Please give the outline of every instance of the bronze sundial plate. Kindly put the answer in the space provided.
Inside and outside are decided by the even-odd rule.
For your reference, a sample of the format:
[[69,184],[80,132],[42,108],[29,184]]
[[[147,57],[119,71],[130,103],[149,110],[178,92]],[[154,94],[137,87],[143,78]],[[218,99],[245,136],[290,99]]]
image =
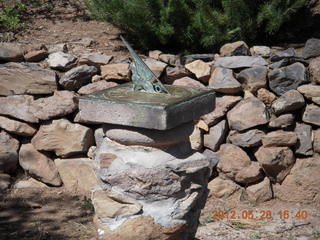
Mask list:
[[80,115],[80,120],[96,123],[106,123],[145,128],[163,130],[172,128],[186,122],[199,118],[200,116],[210,112],[214,109],[215,101],[215,95],[214,91],[210,89],[185,87],[169,85],[164,85],[171,94],[159,93],[150,93],[139,91],[134,91],[132,83],[128,83],[80,97],[79,103]]

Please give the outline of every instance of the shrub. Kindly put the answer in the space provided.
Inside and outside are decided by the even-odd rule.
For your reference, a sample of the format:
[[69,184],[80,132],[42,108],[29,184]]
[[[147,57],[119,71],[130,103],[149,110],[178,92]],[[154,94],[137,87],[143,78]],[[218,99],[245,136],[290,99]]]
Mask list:
[[94,18],[109,21],[122,29],[131,40],[135,42],[136,46],[144,49],[159,48],[165,48],[171,50],[182,50],[197,51],[212,50],[224,43],[241,39],[249,42],[254,40],[261,36],[276,36],[281,29],[281,26],[291,20],[291,19],[297,11],[304,7],[306,0],[194,0],[86,0],[86,4]]

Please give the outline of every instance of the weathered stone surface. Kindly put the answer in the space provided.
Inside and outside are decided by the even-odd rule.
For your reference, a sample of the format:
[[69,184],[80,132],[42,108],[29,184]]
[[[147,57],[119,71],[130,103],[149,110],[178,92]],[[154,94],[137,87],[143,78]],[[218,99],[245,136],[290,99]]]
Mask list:
[[218,152],[219,158],[219,162],[217,166],[218,170],[218,171],[222,172],[225,176],[232,180],[235,180],[236,175],[243,169],[249,167],[251,163],[250,159],[246,153],[241,148],[231,144],[224,144],[220,146],[220,150]]
[[89,194],[93,188],[97,185],[97,178],[93,170],[94,164],[92,160],[85,158],[74,158],[70,159],[55,159],[54,162],[57,168],[63,183],[66,189],[73,192],[77,192]]
[[23,61],[23,50],[20,46],[16,44],[10,43],[1,42],[0,45],[0,62],[18,62]]
[[100,75],[94,75],[91,80],[92,84],[93,83],[100,81],[105,79]]
[[272,108],[277,115],[284,113],[290,112],[301,108],[305,105],[305,101],[303,96],[296,90],[291,90],[286,92],[276,100],[273,102],[272,107]]
[[101,76],[104,78],[108,79],[125,80],[129,81],[130,79],[130,74],[129,63],[115,63],[113,64],[109,64],[101,66]]
[[293,63],[289,60],[291,59],[285,58],[281,60],[268,65],[269,68],[271,69],[275,69],[287,66],[288,65],[290,65],[290,63]]
[[307,59],[308,58],[312,57],[316,57],[320,55],[320,39],[312,38],[310,39],[308,39],[302,52],[302,57]]
[[263,66],[257,66],[259,67],[255,67],[247,69],[241,71],[237,77],[238,81],[241,83],[244,90],[248,90],[253,93],[255,93],[261,88],[265,88],[267,84],[267,72],[268,68]]
[[34,101],[33,106],[33,115],[41,120],[47,120],[51,119],[55,117],[59,117],[64,116],[73,112],[77,109],[78,106],[77,101],[78,103],[77,97],[74,92],[66,91],[55,91],[53,96],[45,98],[40,98]]
[[289,114],[280,115],[279,117],[271,119],[269,123],[268,127],[273,128],[285,128],[293,125],[294,123],[294,115],[289,113]]
[[170,84],[172,84],[175,80],[190,76],[190,74],[187,69],[183,68],[185,67],[178,66],[176,67],[167,67],[165,70],[165,77],[164,79],[165,83]]
[[320,57],[319,57],[312,59],[309,64],[308,70],[310,79],[311,79],[311,81],[319,84],[320,82]]
[[109,63],[112,60],[113,56],[105,55],[107,54],[97,53],[86,53],[81,55],[78,61],[79,64],[82,65],[94,66],[99,69],[101,65],[105,65]]
[[316,156],[312,158],[297,159],[296,163],[291,170],[290,174],[287,176],[281,185],[277,184],[274,187],[275,196],[283,201],[296,202],[300,204],[303,203],[313,203],[320,198],[320,179],[319,175],[320,163],[320,156]]
[[217,97],[216,100],[216,104],[215,109],[211,112],[201,117],[208,126],[211,126],[217,123],[225,116],[227,112],[239,102],[242,98],[238,96],[223,96],[221,97]]
[[24,55],[24,59],[28,62],[38,62],[44,60],[48,55],[48,53],[46,49],[41,49],[39,50],[35,50],[31,51]]
[[203,147],[203,135],[200,128],[199,127],[195,125],[192,133],[189,137],[189,142],[190,140],[191,147],[193,150],[200,151]]
[[210,128],[209,133],[204,135],[204,146],[212,150],[213,151],[217,151],[222,143],[225,141],[227,132],[228,130],[227,122],[226,120],[222,120],[222,121],[218,123]]
[[197,78],[198,79],[203,82],[206,83],[209,81],[210,76],[211,68],[209,64],[201,60],[197,60],[185,65],[186,70],[187,69],[194,74]]
[[267,65],[267,63],[262,57],[258,56],[232,56],[230,57],[220,57],[215,61],[214,65],[217,67],[230,68],[232,69],[237,68],[252,67],[259,66],[263,66]]
[[37,130],[38,129],[36,129],[28,124],[14,120],[4,117],[0,116],[0,127],[8,132],[18,135],[23,136],[33,136]]
[[258,55],[263,57],[267,57],[270,56],[271,52],[271,49],[269,47],[265,46],[252,46],[254,47],[250,48],[251,55]]
[[0,91],[2,92],[5,90],[14,94],[49,94],[53,92],[57,89],[56,76],[55,72],[50,70],[44,69],[38,66],[33,64],[23,63],[8,63],[6,64],[0,64],[0,88],[4,90]]
[[143,61],[146,63],[146,64],[158,78],[161,76],[167,66],[167,64],[161,61],[156,60],[152,58],[148,58]]
[[281,183],[289,172],[295,161],[295,158],[293,152],[287,147],[260,147],[256,153],[254,154],[257,160],[261,165],[264,171],[271,181]]
[[303,116],[302,120],[305,122],[310,123],[315,125],[320,126],[320,107],[316,105],[312,104],[309,105],[308,104],[303,114]]
[[214,60],[214,54],[190,54],[192,55],[187,55],[183,56],[181,60],[182,60],[182,64],[187,64],[193,61],[197,60],[201,60],[206,62],[210,62]]
[[66,71],[70,69],[75,66],[75,61],[76,63],[77,58],[67,53],[65,53],[61,51],[59,51],[49,54],[47,61],[50,67],[51,68],[56,70],[65,71]]
[[12,182],[10,175],[6,174],[0,173],[0,192],[2,192],[8,189],[10,186]]
[[174,80],[173,85],[180,86],[192,87],[201,88],[206,88],[206,86],[205,86],[200,82],[189,77],[184,77],[176,80]]
[[180,64],[180,57],[176,55],[170,54],[162,54],[164,53],[160,54],[159,59],[159,60],[168,64],[172,66],[179,66]]
[[314,152],[320,153],[320,129],[316,129],[318,130],[314,130],[313,133],[314,138],[313,143]]
[[66,43],[62,43],[58,44],[54,44],[48,45],[47,44],[48,50],[49,53],[60,52],[64,52],[64,53],[68,52],[68,47]]
[[18,157],[19,141],[14,138],[10,135],[4,131],[0,131],[0,172],[10,172],[15,170],[17,166],[18,161]]
[[271,92],[264,88],[260,88],[257,93],[257,98],[265,104],[265,105],[270,106],[277,97]]
[[314,85],[309,84],[305,85],[299,86],[297,90],[302,94],[308,99],[312,100],[312,101],[316,98],[320,98],[320,86],[318,85]]
[[41,189],[50,188],[47,185],[31,177],[32,178],[30,178],[26,180],[19,180],[14,184],[13,188],[16,189]]
[[302,154],[300,155],[310,156],[313,154],[312,143],[312,127],[309,125],[297,122],[296,124],[295,131],[297,135],[298,139],[298,140],[295,151],[296,154]]
[[96,67],[92,66],[83,65],[74,68],[65,73],[60,79],[59,82],[62,85],[64,89],[73,91],[78,89],[84,85],[88,83],[90,83],[92,77],[97,74],[98,71]]
[[269,118],[266,111],[266,108],[263,102],[262,103],[259,99],[253,97],[244,99],[237,104],[234,108],[227,113],[227,117],[230,129],[241,131],[250,128],[260,125],[266,124],[268,122]]
[[102,90],[113,87],[117,86],[118,84],[114,82],[104,81],[106,80],[103,80],[96,82],[86,85],[82,87],[78,90],[78,93],[82,95],[93,93],[93,92]]
[[278,131],[274,131],[270,132],[264,136],[262,138],[262,142],[264,147],[280,147],[293,146],[297,143],[298,137],[297,139],[297,134],[294,132],[285,131],[281,130],[276,130]]
[[235,183],[234,181],[227,179],[223,179],[220,177],[216,177],[208,183],[208,188],[210,192],[209,193],[209,197],[213,196],[217,198],[226,198],[230,196],[238,190],[240,189],[240,186]]
[[236,174],[235,179],[236,182],[244,184],[248,184],[256,182],[264,178],[264,175],[262,174],[262,170],[259,163],[257,162],[251,162],[250,166],[247,167],[242,169]]
[[45,155],[36,150],[33,145],[29,143],[30,144],[22,144],[19,153],[19,163],[22,168],[31,176],[40,181],[50,185],[56,186],[60,186],[62,183],[59,174],[55,165],[53,161]]
[[91,129],[86,127],[79,124],[73,124],[65,119],[61,119],[57,120],[53,120],[50,124],[46,125],[42,125],[37,133],[33,138],[31,142],[37,150],[54,151],[56,155],[66,157],[78,153],[86,153],[90,146],[94,144],[93,133]]
[[295,63],[285,67],[280,68],[272,70],[268,74],[269,82],[269,86],[272,91],[279,95],[280,95],[290,90],[297,89],[298,86],[309,81],[306,79],[306,74],[304,65],[301,63]]
[[227,56],[245,56],[249,55],[249,49],[246,43],[242,41],[236,41],[238,42],[228,43],[223,45],[220,49],[220,54],[222,57]]
[[250,186],[247,189],[246,187],[246,192],[248,196],[249,199],[257,203],[261,203],[269,200],[272,199],[273,195],[271,187],[270,180],[266,177],[263,181],[257,184]]
[[152,50],[151,52],[150,50],[148,56],[157,60],[159,59],[159,56],[163,53],[159,50]]
[[219,92],[227,94],[234,94],[239,92],[242,90],[241,85],[233,76],[233,71],[229,69],[218,67],[213,71],[209,80],[209,87],[213,88],[216,92]]
[[263,131],[255,129],[253,129],[242,133],[240,133],[236,131],[230,131],[230,133],[228,137],[228,141],[229,141],[233,144],[242,147],[256,147],[261,145],[262,143],[262,138],[265,134]]
[[271,55],[270,60],[273,62],[279,61],[285,58],[291,58],[296,56],[296,52],[294,48],[289,48],[283,51],[277,52]]

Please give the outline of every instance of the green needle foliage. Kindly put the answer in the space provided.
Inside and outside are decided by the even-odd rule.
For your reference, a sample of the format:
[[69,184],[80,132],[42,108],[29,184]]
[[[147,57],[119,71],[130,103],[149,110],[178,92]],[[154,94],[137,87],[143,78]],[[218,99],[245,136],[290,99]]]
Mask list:
[[282,26],[286,23],[290,22],[294,15],[306,5],[307,0],[87,0],[86,4],[94,18],[113,22],[116,25],[123,29],[132,42],[133,40],[136,46],[143,49],[160,48],[164,48],[170,50],[187,51],[199,51],[212,50],[224,43],[241,39],[250,42],[262,36],[277,36]]

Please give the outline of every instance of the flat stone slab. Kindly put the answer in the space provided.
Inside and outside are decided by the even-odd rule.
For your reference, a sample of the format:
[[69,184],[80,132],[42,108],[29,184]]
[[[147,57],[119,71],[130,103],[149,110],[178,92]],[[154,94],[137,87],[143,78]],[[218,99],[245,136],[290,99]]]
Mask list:
[[133,91],[132,83],[128,83],[80,97],[79,102],[80,120],[93,123],[106,123],[145,128],[162,130],[166,130],[200,117],[200,116],[210,112],[214,109],[215,101],[215,92],[211,89],[195,88],[167,85],[166,86],[170,94],[156,93],[150,93]]

